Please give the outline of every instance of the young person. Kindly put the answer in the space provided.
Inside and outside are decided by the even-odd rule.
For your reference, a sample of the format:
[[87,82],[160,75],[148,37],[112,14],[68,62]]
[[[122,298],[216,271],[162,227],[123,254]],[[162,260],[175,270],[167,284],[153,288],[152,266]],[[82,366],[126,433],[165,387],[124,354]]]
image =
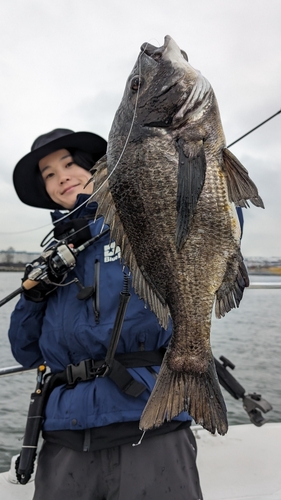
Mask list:
[[[52,214],[55,241],[63,239],[73,249],[95,237],[94,241],[77,256],[76,266],[61,281],[49,271],[50,284],[42,283],[23,293],[12,315],[9,334],[13,355],[24,367],[35,367],[42,363],[46,364],[54,374],[63,374],[62,382],[51,391],[45,409],[43,432],[44,441],[39,457],[35,483],[34,500],[75,500],[136,500],[142,498],[168,500],[198,500],[202,498],[196,464],[196,444],[190,427],[192,419],[184,412],[171,422],[166,422],[159,428],[146,433],[140,445],[134,446],[142,436],[137,423],[153,388],[161,360],[161,352],[167,347],[172,331],[171,324],[166,331],[160,326],[156,317],[132,289],[115,355],[117,369],[104,376],[93,377],[93,369],[97,362],[103,361],[107,355],[124,283],[124,272],[118,251],[110,241],[108,228],[103,226],[103,218],[94,219],[97,207],[95,201],[85,204],[93,190],[92,182],[83,188],[91,176],[90,170],[106,150],[106,141],[97,135],[86,132],[75,132],[65,129],[56,129],[37,138],[28,154],[19,161],[15,168],[13,178],[16,191],[21,201],[31,206],[55,210]],[[71,384],[77,373],[83,379]],[[61,209],[71,211],[64,219]],[[28,278],[32,264],[25,273],[24,280]]]

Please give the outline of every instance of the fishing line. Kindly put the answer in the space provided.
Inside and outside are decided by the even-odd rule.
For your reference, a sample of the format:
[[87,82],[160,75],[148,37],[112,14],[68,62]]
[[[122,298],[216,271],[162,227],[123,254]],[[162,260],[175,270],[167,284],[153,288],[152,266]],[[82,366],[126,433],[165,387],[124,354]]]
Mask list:
[[[148,44],[148,41],[146,45],[142,51],[138,59],[138,68],[139,84],[136,95],[136,99],[133,114],[132,120],[130,126],[123,148],[117,161],[111,172],[95,192],[90,195],[90,198],[86,200],[75,208],[75,209],[64,215],[64,216],[53,222],[54,225],[57,224],[77,211],[81,207],[88,203],[103,187],[115,171],[121,160],[127,147],[128,143],[133,127],[137,113],[137,106],[139,98],[140,89],[141,83],[141,58]],[[84,186],[86,187],[88,183]],[[45,227],[47,226],[42,226]],[[102,227],[101,230],[102,232]]]
[[[139,84],[137,89],[136,100],[133,115],[131,123],[127,137],[125,141],[125,143],[118,159],[114,167],[111,172],[99,187],[90,197],[91,200],[102,188],[112,175],[116,169],[120,162],[127,147],[128,142],[133,128],[134,123],[137,113],[137,106],[139,98],[139,94],[141,85],[141,58],[144,52],[145,52],[145,48],[141,53],[138,59],[138,66],[139,72],[138,70]],[[146,45],[147,46],[148,42]]]
[[21,234],[30,232],[37,231],[46,227],[50,226],[52,224],[50,223],[47,224],[36,228],[25,230],[19,231],[1,232],[0,231],[0,235],[6,235],[17,234]]
[[[54,231],[54,228],[52,228],[49,232],[43,239],[40,244],[41,247],[45,247],[47,245],[52,241],[60,241],[53,237],[49,235]],[[71,239],[72,237],[85,229],[85,227],[81,227],[83,228],[78,229],[62,240],[65,241],[67,244],[67,240]],[[88,223],[88,228],[91,224],[95,223],[95,220],[89,220]],[[50,236],[50,237],[48,240],[46,239]],[[101,232],[100,230],[100,232],[99,235]]]
[[[117,161],[114,167],[111,172],[99,187],[90,197],[90,198],[86,200],[80,204],[74,209],[63,216],[57,220],[53,222],[53,225],[57,224],[66,218],[73,214],[79,209],[89,202],[102,188],[115,171],[121,160],[127,147],[128,143],[133,127],[137,113],[137,106],[138,102],[141,83],[141,58],[148,44],[148,41],[146,45],[142,51],[138,59],[138,64],[140,84],[137,89],[136,100],[132,119],[128,134],[123,148]],[[21,234],[27,232],[35,231],[52,225],[51,223],[45,225],[38,228],[29,230],[21,231],[17,231],[1,233],[0,234]]]
[[[127,147],[128,143],[133,127],[137,113],[137,106],[139,98],[140,89],[141,83],[141,58],[148,44],[148,41],[146,45],[142,51],[138,59],[138,63],[139,75],[138,73],[140,83],[137,90],[136,96],[136,100],[134,108],[133,115],[130,127],[123,148],[117,161],[111,172],[95,192],[90,195],[90,198],[86,200],[73,210],[61,218],[57,220],[54,224],[59,222],[72,214],[91,200],[102,188],[115,171],[121,160]],[[86,185],[87,186],[88,182]]]
[[[140,84],[137,90],[136,101],[133,114],[132,120],[129,131],[119,158],[116,163],[113,169],[106,179],[96,191],[90,196],[90,200],[99,192],[114,172],[121,160],[126,149],[132,130],[133,126],[137,113],[136,113],[138,101],[139,100]],[[280,110],[274,114],[236,140],[231,143],[227,146],[229,148],[260,127],[276,116],[281,113],[281,110]],[[22,234],[39,230],[52,225],[52,223],[48,223],[48,224],[35,228],[27,230],[6,232],[0,232],[0,235]],[[81,207],[82,207],[90,201],[87,199],[74,209],[63,216],[53,223],[53,226],[71,215],[77,211]],[[141,58],[149,42],[147,42],[146,46],[142,51],[138,59],[139,75],[140,81],[141,83]],[[153,38],[149,41],[154,40]]]
[[[90,197],[90,198],[86,200],[79,205],[74,209],[63,216],[56,221],[53,222],[53,225],[57,224],[73,214],[79,209],[89,202],[102,188],[115,171],[121,160],[127,147],[128,143],[133,127],[137,113],[137,106],[138,102],[141,83],[141,58],[144,53],[147,46],[149,42],[147,42],[145,46],[142,50],[138,59],[139,79],[140,83],[137,90],[136,99],[133,115],[131,123],[129,130],[124,146],[116,163],[110,174],[108,176],[99,187]],[[52,225],[52,222],[42,226],[41,227],[29,230],[8,232],[0,233],[1,234],[21,234],[25,233],[39,230]]]

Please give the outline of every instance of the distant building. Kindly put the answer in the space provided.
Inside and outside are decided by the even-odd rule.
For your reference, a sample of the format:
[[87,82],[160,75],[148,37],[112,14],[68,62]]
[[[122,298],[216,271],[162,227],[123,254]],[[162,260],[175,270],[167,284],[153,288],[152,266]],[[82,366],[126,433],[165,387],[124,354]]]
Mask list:
[[245,260],[247,266],[250,267],[264,267],[277,266],[281,266],[281,257],[246,257]]
[[34,260],[39,257],[40,253],[35,253],[23,251],[16,251],[11,247],[6,250],[0,250],[0,264],[3,265],[8,265],[10,266],[23,264],[24,265]]
[[262,257],[247,257],[245,261],[249,274],[270,275],[276,275],[281,276],[281,257],[270,257],[266,258]]

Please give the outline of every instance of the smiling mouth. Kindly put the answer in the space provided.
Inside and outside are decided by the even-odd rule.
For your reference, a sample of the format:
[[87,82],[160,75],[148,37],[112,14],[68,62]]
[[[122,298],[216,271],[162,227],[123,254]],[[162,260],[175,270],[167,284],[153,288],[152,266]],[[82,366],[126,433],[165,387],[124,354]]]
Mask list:
[[74,188],[79,186],[79,184],[76,185],[72,186],[71,186],[65,189],[61,194],[62,195],[63,195]]

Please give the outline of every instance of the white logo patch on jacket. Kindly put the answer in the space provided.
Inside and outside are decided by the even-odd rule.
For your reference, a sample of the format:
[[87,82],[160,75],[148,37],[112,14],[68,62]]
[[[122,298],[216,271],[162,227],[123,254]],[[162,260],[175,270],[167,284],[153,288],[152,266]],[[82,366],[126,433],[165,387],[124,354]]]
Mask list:
[[104,246],[104,263],[114,261],[118,259],[120,259],[121,254],[119,246],[116,246],[114,242]]

